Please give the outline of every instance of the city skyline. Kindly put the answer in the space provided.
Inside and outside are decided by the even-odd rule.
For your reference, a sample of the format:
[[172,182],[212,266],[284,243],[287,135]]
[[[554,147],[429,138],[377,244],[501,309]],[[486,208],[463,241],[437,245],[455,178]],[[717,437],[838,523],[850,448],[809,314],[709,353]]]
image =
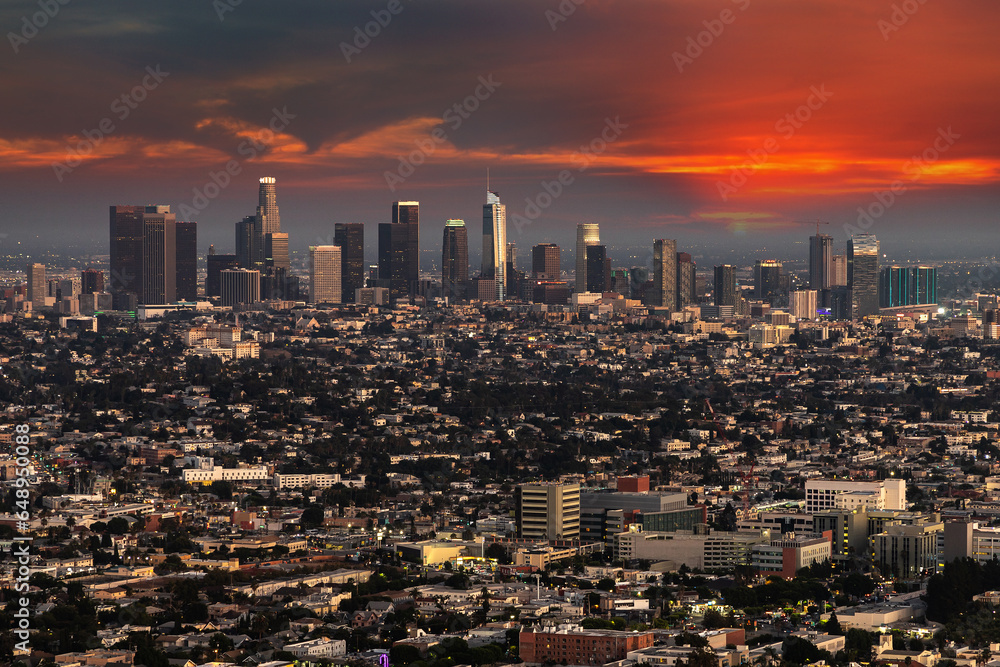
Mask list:
[[[246,211],[243,192],[263,172],[284,183],[283,227],[305,250],[335,222],[385,223],[385,201],[420,199],[427,220],[471,219],[479,198],[472,186],[488,166],[511,219],[511,239],[524,248],[587,221],[600,224],[624,242],[682,235],[700,244],[785,244],[798,219],[828,219],[835,239],[845,226],[863,223],[906,249],[963,253],[1000,239],[994,224],[1000,150],[991,130],[998,103],[987,85],[995,73],[991,31],[1000,8],[961,0],[947,5],[920,4],[917,13],[894,19],[892,6],[853,2],[692,4],[638,2],[621,12],[616,2],[587,2],[568,16],[531,3],[408,5],[361,50],[353,45],[356,30],[372,20],[373,6],[354,2],[335,10],[307,1],[294,13],[242,4],[221,15],[209,5],[184,2],[116,12],[117,20],[95,22],[106,6],[66,7],[26,43],[15,44],[3,73],[6,89],[26,102],[3,109],[2,168],[12,191],[4,227],[10,247],[35,247],[54,231],[65,243],[88,244],[101,224],[100,207],[111,201],[165,202],[182,218],[199,222],[203,247],[221,242]],[[17,36],[23,9],[0,9],[0,23]],[[271,38],[279,55],[267,58],[253,47],[257,34]],[[512,39],[522,49],[497,51],[489,45]],[[638,63],[648,61],[663,64],[654,73]],[[357,105],[339,104],[352,91]],[[957,224],[966,234],[946,233]]]

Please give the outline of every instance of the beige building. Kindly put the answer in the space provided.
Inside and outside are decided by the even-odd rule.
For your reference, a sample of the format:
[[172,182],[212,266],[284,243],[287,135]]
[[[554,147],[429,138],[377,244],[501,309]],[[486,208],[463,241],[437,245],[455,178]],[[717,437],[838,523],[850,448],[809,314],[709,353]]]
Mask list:
[[310,303],[342,303],[341,286],[341,247],[332,245],[310,246]]
[[580,538],[580,484],[539,483],[522,485],[517,488],[515,505],[517,532],[519,538],[546,540],[572,540]]

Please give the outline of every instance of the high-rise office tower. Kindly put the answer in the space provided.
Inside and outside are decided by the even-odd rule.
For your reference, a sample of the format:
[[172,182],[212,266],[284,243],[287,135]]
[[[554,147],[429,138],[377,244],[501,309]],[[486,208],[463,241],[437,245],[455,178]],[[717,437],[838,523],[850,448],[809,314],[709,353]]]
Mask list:
[[378,227],[379,236],[378,247],[378,286],[388,288],[390,299],[394,299],[409,296],[408,263],[407,257],[410,239],[410,230],[407,225],[388,223],[380,223]]
[[259,224],[259,234],[262,239],[267,234],[281,232],[281,224],[276,195],[276,179],[272,177],[262,177],[259,182],[259,201],[256,214]]
[[237,269],[225,269],[220,272],[221,306],[226,307],[232,307],[239,304],[252,304],[260,301],[260,271],[239,268]]
[[327,303],[341,303],[342,299],[341,274],[341,247],[334,245],[310,246],[310,302],[314,304]]
[[586,292],[602,293],[608,290],[609,286],[609,280],[607,274],[609,266],[607,259],[607,250],[605,245],[589,245],[585,247],[586,257]]
[[532,275],[534,279],[541,280],[559,280],[561,273],[561,251],[559,246],[553,243],[544,243],[536,245],[532,249]]
[[850,239],[847,246],[848,278],[848,285],[851,295],[851,319],[858,319],[878,313],[879,306],[878,293],[878,263],[879,243],[874,234],[858,234]]
[[755,298],[770,304],[783,296],[784,281],[783,264],[777,260],[757,260],[754,269],[754,278]]
[[288,234],[280,232],[266,233],[264,239],[264,256],[265,266],[277,269],[283,269],[287,271],[290,267],[289,248]]
[[129,310],[136,308],[141,291],[143,240],[142,218],[145,211],[145,206],[125,205],[110,206],[110,269],[108,287],[113,296],[114,309]]
[[685,252],[677,252],[677,293],[676,298],[677,308],[680,309],[697,303],[696,286],[696,265],[691,255]]
[[879,304],[881,308],[892,308],[904,306],[929,305],[937,303],[937,271],[935,267],[921,266],[907,267],[892,266],[881,269],[879,276]]
[[911,282],[913,288],[910,298],[912,304],[926,305],[938,303],[937,284],[937,267],[917,266],[911,269],[913,273],[913,278]]
[[197,300],[197,222],[176,222],[176,300],[181,301],[192,302]]
[[236,253],[237,261],[240,267],[255,270],[259,267],[258,256],[263,256],[263,248],[258,249],[258,244],[263,242],[263,238],[258,236],[259,222],[257,216],[246,216],[241,221],[236,223]]
[[451,299],[464,299],[467,294],[469,280],[468,231],[464,221],[457,219],[446,220],[443,233],[442,256],[442,295]]
[[736,276],[736,270],[734,266],[726,264],[714,267],[714,306],[736,306],[738,292]]
[[104,274],[102,270],[89,268],[81,271],[81,294],[87,294],[104,292]]
[[207,259],[206,289],[205,291],[206,297],[216,297],[221,296],[221,271],[226,270],[235,269],[239,267],[236,254],[208,254]]
[[825,234],[818,234],[810,237],[810,258],[809,287],[814,290],[829,289],[832,285],[833,258],[832,249],[833,238]]
[[506,299],[520,299],[521,283],[524,277],[524,273],[517,270],[517,252],[516,243],[512,242],[506,243],[505,257]]
[[627,298],[631,298],[631,280],[629,270],[622,268],[611,271],[611,281],[610,290]]
[[515,519],[518,538],[539,540],[578,539],[580,535],[580,484],[555,484],[537,483],[519,485],[515,491]]
[[496,193],[488,191],[486,203],[483,207],[483,236],[481,278],[495,280],[496,292],[496,300],[505,301],[507,288],[506,259],[506,210],[499,197]]
[[847,257],[845,253],[844,255],[833,255],[831,262],[831,288],[841,286],[847,286],[848,282],[847,261]]
[[576,256],[575,260],[576,268],[575,291],[580,292],[585,292],[587,287],[587,269],[586,260],[587,256],[586,247],[593,245],[600,245],[599,225],[591,223],[581,223],[577,225]]
[[37,310],[45,307],[45,300],[48,294],[48,286],[46,278],[46,268],[44,264],[38,263],[29,263],[27,267],[27,292],[26,299],[32,303],[32,309]]
[[406,238],[405,259],[405,293],[410,296],[416,295],[419,278],[419,201],[402,201],[393,203],[392,210],[392,224],[406,226],[396,233],[405,233]]
[[653,306],[667,308],[672,312],[677,310],[676,296],[677,292],[677,261],[676,240],[658,239],[654,241],[654,255],[653,260],[654,264],[653,291],[651,297]]
[[365,287],[364,276],[364,223],[335,223],[334,244],[341,248],[341,286],[343,303],[355,303],[356,290]]
[[142,218],[142,260],[141,281],[142,291],[140,297],[140,304],[161,304],[172,303],[177,300],[176,289],[177,267],[176,220],[168,205],[146,206]]

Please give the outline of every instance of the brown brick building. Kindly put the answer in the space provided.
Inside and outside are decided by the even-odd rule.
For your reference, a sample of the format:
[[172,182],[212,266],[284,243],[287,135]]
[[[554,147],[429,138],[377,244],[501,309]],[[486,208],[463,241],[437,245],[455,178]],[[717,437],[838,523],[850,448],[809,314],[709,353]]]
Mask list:
[[654,633],[608,630],[585,630],[575,626],[557,628],[546,628],[534,631],[521,631],[520,636],[520,658],[529,664],[541,664],[547,661],[559,664],[574,665],[600,665],[624,659],[628,652],[652,646],[654,642]]

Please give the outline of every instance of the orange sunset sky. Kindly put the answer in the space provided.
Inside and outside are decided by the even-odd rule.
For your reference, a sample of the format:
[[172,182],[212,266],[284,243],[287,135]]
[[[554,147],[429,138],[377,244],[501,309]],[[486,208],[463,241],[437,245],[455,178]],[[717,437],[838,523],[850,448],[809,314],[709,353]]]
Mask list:
[[[258,176],[277,176],[283,224],[298,249],[327,237],[337,221],[384,222],[393,200],[421,200],[423,248],[437,248],[444,219],[464,218],[473,230],[469,246],[477,246],[487,167],[512,219],[523,221],[509,232],[521,248],[547,239],[570,247],[577,222],[599,222],[606,242],[641,245],[663,236],[701,248],[784,248],[812,231],[797,221],[823,219],[841,247],[860,209],[879,213],[870,224],[889,252],[981,252],[998,241],[1000,77],[1000,3],[977,0],[561,0],[242,1],[95,2],[65,4],[34,33],[24,26],[39,9],[38,2],[5,2],[0,9],[6,40],[0,65],[5,101],[0,110],[0,158],[6,204],[2,232],[28,245],[52,237],[97,248],[107,242],[107,206],[120,203],[168,203],[201,222],[201,245],[232,251],[232,224],[254,210]],[[238,173],[204,203],[196,197],[229,162]],[[555,198],[538,197],[565,169],[571,177]],[[355,36],[379,16],[386,25],[370,24],[367,45]]]

